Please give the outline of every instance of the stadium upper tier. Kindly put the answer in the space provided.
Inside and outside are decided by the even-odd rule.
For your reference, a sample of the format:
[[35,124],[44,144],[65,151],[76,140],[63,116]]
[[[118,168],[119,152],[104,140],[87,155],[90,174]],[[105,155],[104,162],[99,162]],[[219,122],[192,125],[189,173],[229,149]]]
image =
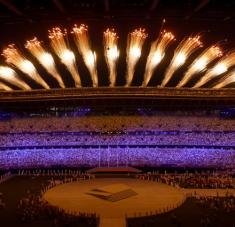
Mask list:
[[81,116],[79,117],[67,117],[55,118],[57,117],[41,118],[14,119],[4,122],[0,122],[0,147],[51,146],[80,146],[123,145],[138,145],[177,146],[214,146],[235,147],[235,122],[231,119],[222,120],[218,117],[194,116],[129,116]]
[[[57,27],[51,29],[48,36],[51,49],[41,41],[35,37],[24,44],[25,50],[21,52],[20,48],[13,44],[8,45],[2,52],[5,62],[8,66],[0,66],[0,89],[6,91],[44,89],[49,90],[53,88],[90,87],[109,87],[120,86],[129,87],[133,86],[146,87],[172,87],[176,88],[187,87],[193,89],[207,87],[217,89],[225,87],[233,87],[235,80],[235,74],[232,68],[235,64],[235,51],[225,53],[218,44],[203,45],[199,35],[194,35],[188,36],[180,40],[176,40],[174,34],[166,30],[160,29],[160,34],[148,45],[151,47],[144,46],[148,36],[147,31],[143,28],[137,28],[128,34],[126,45],[120,44],[118,35],[113,28],[107,28],[103,34],[103,47],[100,51],[95,50],[90,41],[88,31],[88,26],[82,24],[80,25],[74,25],[70,32],[64,29]],[[68,36],[73,36],[74,43]],[[119,48],[125,45],[125,50]],[[92,36],[91,41],[96,37]]]
[[235,130],[235,123],[234,119],[223,119],[216,115],[208,116],[204,115],[192,116],[183,115],[179,116],[170,115],[164,112],[155,116],[136,116],[132,115],[128,116],[122,115],[123,116],[116,115],[112,116],[108,115],[92,116],[66,117],[50,117],[14,118],[10,120],[0,121],[0,133],[43,132],[98,132],[96,133],[114,132],[113,135],[115,135],[115,131],[131,132],[132,131],[151,131],[155,132],[159,131],[179,131],[184,132],[184,131],[215,132],[230,132]]

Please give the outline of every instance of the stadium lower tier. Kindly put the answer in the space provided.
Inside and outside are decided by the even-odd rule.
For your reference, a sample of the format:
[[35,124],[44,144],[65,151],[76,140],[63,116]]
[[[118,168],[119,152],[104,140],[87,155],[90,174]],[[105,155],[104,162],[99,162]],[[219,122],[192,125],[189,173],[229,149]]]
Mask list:
[[104,135],[99,132],[101,134],[90,134],[84,135],[80,132],[53,132],[29,133],[25,132],[21,133],[4,133],[0,134],[0,147],[23,146],[53,146],[64,145],[68,146],[72,145],[95,145],[99,144],[106,145],[112,144],[123,145],[128,145],[133,144],[140,145],[144,144],[151,145],[183,145],[206,146],[210,145],[219,146],[235,146],[235,131],[221,132],[222,131],[214,132],[205,132],[189,131],[185,132],[179,131],[157,131],[149,133],[150,132],[142,130],[144,131],[132,132],[135,135],[123,134],[117,134],[108,133]]
[[66,147],[57,148],[47,147],[36,147],[5,148],[0,151],[0,169],[36,168],[75,167],[84,167],[131,166],[142,167],[146,166],[153,167],[173,167],[206,168],[223,168],[221,169],[235,168],[235,147],[226,148],[220,147],[216,148],[202,147],[186,147],[182,148],[176,147],[148,147],[150,146],[140,147],[137,146],[133,147],[124,146],[108,147],[97,146],[97,148],[87,147],[80,147],[76,148]]

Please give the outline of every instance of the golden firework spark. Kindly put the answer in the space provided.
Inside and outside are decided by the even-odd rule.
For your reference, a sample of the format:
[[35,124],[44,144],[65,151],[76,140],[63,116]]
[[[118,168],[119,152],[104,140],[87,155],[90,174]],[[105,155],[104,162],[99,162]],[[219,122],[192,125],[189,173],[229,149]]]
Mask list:
[[57,55],[60,59],[63,64],[65,65],[72,76],[75,82],[75,86],[77,87],[81,87],[81,82],[79,73],[76,66],[76,62],[74,53],[69,49],[65,41],[65,36],[67,35],[67,31],[66,30],[62,31],[59,27],[55,27],[48,31],[49,33],[49,38],[51,41],[51,45]]
[[219,81],[218,82],[213,88],[217,88],[216,89],[225,87],[226,86],[231,83],[234,83],[235,81],[235,71],[232,71]]
[[207,71],[204,76],[202,76],[198,82],[192,87],[194,88],[198,88],[202,86],[206,83],[213,78],[218,76],[224,73],[233,65],[235,65],[235,52],[233,52],[224,57],[212,68]]
[[50,89],[50,87],[48,85],[42,78],[37,71],[33,64],[23,56],[23,54],[16,48],[14,44],[10,44],[6,49],[4,49],[2,54],[5,58],[7,63],[9,63],[15,66],[21,70],[22,72],[26,74],[31,78],[41,85],[46,89]]
[[113,30],[115,29],[109,29],[109,28],[104,32],[103,36],[104,48],[104,53],[107,66],[108,66],[109,72],[110,85],[111,87],[115,85],[117,72],[116,71],[116,64],[119,56],[119,52],[117,44],[118,40],[118,38],[117,33]]
[[130,86],[131,83],[134,75],[136,65],[141,56],[141,53],[144,42],[148,35],[147,34],[145,30],[146,29],[140,28],[138,29],[136,29],[132,32],[128,34],[127,44],[126,55],[127,68],[126,77],[126,86]]
[[35,36],[33,39],[26,42],[25,47],[26,48],[30,51],[33,56],[35,56],[40,63],[47,71],[50,74],[58,81],[59,85],[63,88],[65,88],[65,86],[60,75],[57,70],[55,64],[54,60],[51,54],[45,51],[45,50],[42,46],[42,42],[40,42]]
[[154,42],[151,45],[150,51],[148,56],[146,65],[145,70],[144,78],[142,86],[147,86],[151,78],[154,71],[159,63],[161,62],[165,55],[166,50],[172,40],[174,40],[174,35],[170,32],[163,31],[162,33],[161,31],[160,37]]
[[96,54],[95,52],[91,50],[91,47],[88,34],[88,26],[83,24],[82,23],[79,27],[75,24],[73,28],[71,33],[74,34],[75,40],[75,42],[81,55],[82,55],[84,62],[90,73],[92,79],[93,85],[93,87],[97,87],[98,85],[97,63],[96,60]]
[[0,90],[10,91],[14,90],[5,84],[1,82],[0,83]]
[[202,42],[200,40],[200,36],[197,35],[197,36],[187,38],[182,41],[181,42],[176,49],[172,60],[166,71],[165,75],[161,84],[162,87],[166,86],[166,85],[169,81],[176,70],[184,64],[189,56],[198,48],[202,46]]
[[20,88],[24,90],[31,90],[30,86],[20,79],[14,70],[9,67],[4,66],[0,66],[0,78],[14,85],[15,85]]
[[176,87],[181,87],[185,85],[192,77],[195,74],[201,72],[206,69],[207,65],[211,62],[217,58],[222,56],[222,52],[220,48],[218,46],[214,45],[210,47],[203,51],[203,53],[198,56],[193,62],[190,66],[189,68],[182,79],[181,80]]

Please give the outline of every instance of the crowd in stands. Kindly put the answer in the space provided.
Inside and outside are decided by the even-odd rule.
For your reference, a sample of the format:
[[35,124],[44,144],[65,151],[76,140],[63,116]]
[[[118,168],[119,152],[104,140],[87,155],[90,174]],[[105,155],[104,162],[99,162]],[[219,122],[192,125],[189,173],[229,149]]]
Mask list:
[[11,172],[9,171],[7,172],[6,172],[2,174],[0,174],[0,183],[1,183],[11,178],[12,176]]
[[[28,191],[26,196],[19,201],[17,212],[20,220],[24,223],[32,223],[40,218],[52,220],[54,226],[97,226],[98,218],[96,214],[72,213],[49,205],[42,197],[45,192],[56,185],[93,178],[90,174],[85,174],[77,170],[64,170],[63,167],[98,167],[117,166],[160,167],[164,166],[199,168],[208,168],[235,169],[235,121],[231,119],[222,119],[217,116],[200,115],[196,116],[178,116],[161,114],[149,116],[131,115],[83,116],[75,117],[13,118],[8,120],[0,121],[0,169],[18,169],[26,168],[26,170],[19,170],[18,175],[29,177],[47,177],[51,179],[42,187],[39,193]],[[152,180],[183,188],[219,188],[226,189],[235,188],[234,179],[230,173],[208,173],[204,172],[198,173],[160,173],[154,172],[150,174],[139,174],[138,179]],[[235,212],[235,198],[229,195],[225,197],[205,197],[199,196],[195,198],[197,204],[203,208],[218,211]],[[200,217],[201,227],[212,226],[211,216]],[[172,214],[171,218],[173,225],[180,226],[178,215]],[[5,209],[6,205],[4,195],[0,195],[0,209]],[[9,171],[7,174],[0,176],[0,183],[12,176]],[[155,226],[153,222],[145,226]],[[45,170],[52,167],[59,168]]]
[[[50,220],[52,226],[58,227],[69,226],[93,227],[98,225],[99,221],[99,217],[93,213],[78,213],[66,211],[57,207],[53,207],[44,200],[42,196],[46,191],[58,185],[70,182],[84,180],[88,180],[93,178],[92,175],[77,169],[24,169],[14,172],[19,176],[26,177],[28,180],[36,178],[36,183],[40,177],[45,178],[45,182],[38,192],[28,190],[25,196],[19,200],[17,207],[17,218],[24,224],[32,224],[39,220]],[[200,209],[200,207],[207,212],[211,210],[217,215],[221,215],[223,218],[224,212],[232,215],[235,211],[235,197],[229,194],[224,197],[211,197],[197,196],[189,199],[194,199],[199,208],[195,208],[191,203],[190,206],[185,208],[185,202],[187,205],[188,201],[183,200],[179,206],[169,208],[153,213],[149,212],[146,214],[136,215],[136,220],[140,215],[143,219],[138,225],[138,220],[135,222],[128,222],[128,227],[135,226],[135,227],[142,226],[185,226],[188,210],[193,213],[198,212],[194,209]],[[138,174],[137,177],[144,180],[150,180],[165,183],[176,187],[193,188],[234,188],[234,173],[227,171],[217,171],[212,171],[190,172],[178,173],[176,172],[172,173],[155,171],[143,174]],[[200,224],[192,224],[193,227],[197,226],[204,227],[217,227],[220,225],[212,225],[216,222],[214,216],[209,215],[211,212],[193,218],[199,219]],[[6,205],[2,196],[0,194],[0,208],[4,209]],[[155,223],[165,217],[167,218],[166,224],[159,225]],[[227,226],[232,227],[232,225],[224,225]],[[1,208],[1,201],[3,205]],[[149,217],[143,217],[151,215]]]
[[187,188],[197,188],[206,189],[204,188],[216,189],[220,188],[221,189],[226,189],[235,188],[235,181],[234,181],[232,173],[215,172],[211,173],[209,172],[191,173],[185,172],[187,173],[180,173],[182,174],[174,173],[162,173],[164,174],[157,173],[152,173],[142,174],[138,175],[138,178],[141,179],[147,180],[151,180],[168,184],[176,187]]
[[[56,177],[54,176],[60,177],[60,176],[64,177],[68,176],[73,178],[74,180],[77,179],[84,179],[82,180],[90,179],[93,177],[92,175],[80,170],[76,169],[72,170],[73,169],[20,169],[16,172],[18,176],[47,176]],[[65,180],[67,178],[62,178],[62,180]]]
[[[7,169],[12,167],[19,168],[62,166],[77,167],[84,166],[125,166],[129,165],[136,166],[160,166],[162,165],[188,167],[186,166],[199,167],[210,167],[235,168],[235,153],[234,149],[235,143],[235,122],[231,119],[222,119],[217,116],[175,116],[171,115],[147,116],[112,116],[107,116],[54,117],[42,118],[14,118],[8,121],[0,121],[0,168]],[[82,147],[84,146],[97,146],[92,148]],[[110,147],[102,147],[105,145]]]
[[5,208],[6,204],[5,204],[3,195],[0,191],[0,210]]
[[217,116],[174,116],[170,115],[146,116],[123,116],[116,115],[112,116],[92,116],[70,117],[27,118],[20,119],[14,118],[8,121],[0,121],[0,133],[7,132],[42,132],[65,131],[73,132],[82,131],[96,131],[100,132],[113,131],[154,131],[158,130],[167,131],[215,131],[233,131],[235,127],[235,123],[233,119],[222,119]]
[[224,197],[206,196],[204,196],[196,197],[197,201],[201,206],[216,210],[222,210],[228,212],[235,212],[235,197],[232,195],[228,195]]
[[[10,171],[6,172],[2,172],[4,173],[0,174],[0,184],[6,181],[12,177],[12,175]],[[4,197],[2,192],[0,192],[0,210],[5,208],[5,204]]]
[[58,146],[63,145],[67,146],[74,145],[174,145],[181,146],[179,145],[202,146],[235,146],[235,131],[227,132],[215,132],[205,131],[201,132],[195,131],[186,132],[182,131],[156,131],[146,132],[145,130],[136,132],[134,131],[129,131],[124,134],[123,132],[117,133],[118,132],[97,133],[85,135],[82,135],[78,132],[58,132],[22,133],[8,133],[0,134],[0,147],[12,147],[35,146]]
[[66,148],[57,148],[49,147],[51,148],[18,149],[6,150],[0,152],[0,168],[5,169],[16,168],[49,168],[55,166],[66,167],[96,167],[119,166],[142,166],[159,167],[163,166],[182,167],[194,167],[198,168],[202,167],[221,168],[228,168],[235,169],[235,154],[234,150],[230,149],[202,148],[179,148],[157,147],[123,147],[98,148],[85,147],[73,148],[68,147]]
[[127,221],[127,227],[145,227],[150,226],[181,227],[185,226],[198,227],[219,227],[223,226],[230,227],[235,227],[235,221],[234,217],[235,211],[235,196],[226,196],[224,197],[214,197],[188,198],[184,204],[176,209],[167,213],[162,214],[148,217],[143,217],[129,218]]
[[[42,197],[42,195],[38,195],[34,193],[30,193],[30,191],[28,191],[26,196],[19,201],[18,206],[18,213],[20,220],[24,223],[29,223],[35,221],[39,219],[52,220],[54,227],[61,226],[81,226],[85,227],[92,226],[97,226],[98,222],[98,217],[96,217],[96,214],[81,213],[69,212],[59,208],[51,205],[46,201]],[[67,178],[69,179],[51,180],[50,184],[45,187],[48,189],[58,184],[58,182],[62,183],[71,182],[74,178]],[[41,190],[44,192],[44,189]]]
[[[18,201],[17,210],[18,220],[23,224],[28,224],[33,223],[38,220],[50,221],[51,225],[57,227],[71,226],[92,227],[98,226],[99,221],[99,217],[94,213],[80,213],[68,211],[51,205],[43,198],[44,193],[48,190],[58,185],[67,183],[75,181],[88,180],[93,178],[90,174],[84,173],[79,170],[69,170],[65,169],[61,170],[49,170],[35,169],[33,170],[19,170],[17,175],[23,177],[32,177],[38,179],[38,177],[45,177],[45,182],[40,187],[38,191],[33,191],[27,190],[25,196]],[[4,194],[0,193],[0,210],[5,209],[6,205],[4,201],[3,195]]]

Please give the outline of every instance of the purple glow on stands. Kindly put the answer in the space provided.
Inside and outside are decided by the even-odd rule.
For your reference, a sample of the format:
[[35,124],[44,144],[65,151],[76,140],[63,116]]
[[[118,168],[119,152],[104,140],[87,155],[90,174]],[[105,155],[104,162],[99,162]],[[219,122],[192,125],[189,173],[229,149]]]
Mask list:
[[0,152],[0,169],[17,168],[41,168],[45,167],[49,168],[54,166],[69,167],[78,167],[87,166],[91,167],[104,166],[154,166],[156,167],[161,166],[188,167],[204,167],[235,168],[235,151],[231,149],[229,150],[224,149],[202,148],[99,148],[95,149],[79,148],[76,149],[31,149],[19,150],[19,149],[4,151]]
[[[235,141],[234,120],[230,119],[223,120],[217,116],[193,116],[178,116],[170,115],[148,116],[125,115],[121,116],[115,115],[95,115],[83,116],[83,114],[92,110],[90,109],[77,109],[78,116],[69,117],[69,112],[67,117],[40,117],[19,119],[15,118],[8,121],[0,121],[0,168],[36,168],[45,167],[49,168],[55,166],[74,167],[91,166],[89,167],[104,166],[154,166],[203,167],[228,168],[235,168]],[[148,109],[139,109],[139,111],[148,112]]]
[[35,133],[14,133],[0,134],[0,147],[7,147],[38,146],[56,146],[85,145],[172,145],[183,146],[187,145],[194,146],[235,146],[235,131],[230,131],[226,132],[220,131],[216,132],[208,131],[190,131],[186,132],[182,131],[155,131],[155,133],[148,131],[132,131],[132,133],[129,131],[117,133],[117,132],[93,132],[55,132],[49,133],[45,132]]

